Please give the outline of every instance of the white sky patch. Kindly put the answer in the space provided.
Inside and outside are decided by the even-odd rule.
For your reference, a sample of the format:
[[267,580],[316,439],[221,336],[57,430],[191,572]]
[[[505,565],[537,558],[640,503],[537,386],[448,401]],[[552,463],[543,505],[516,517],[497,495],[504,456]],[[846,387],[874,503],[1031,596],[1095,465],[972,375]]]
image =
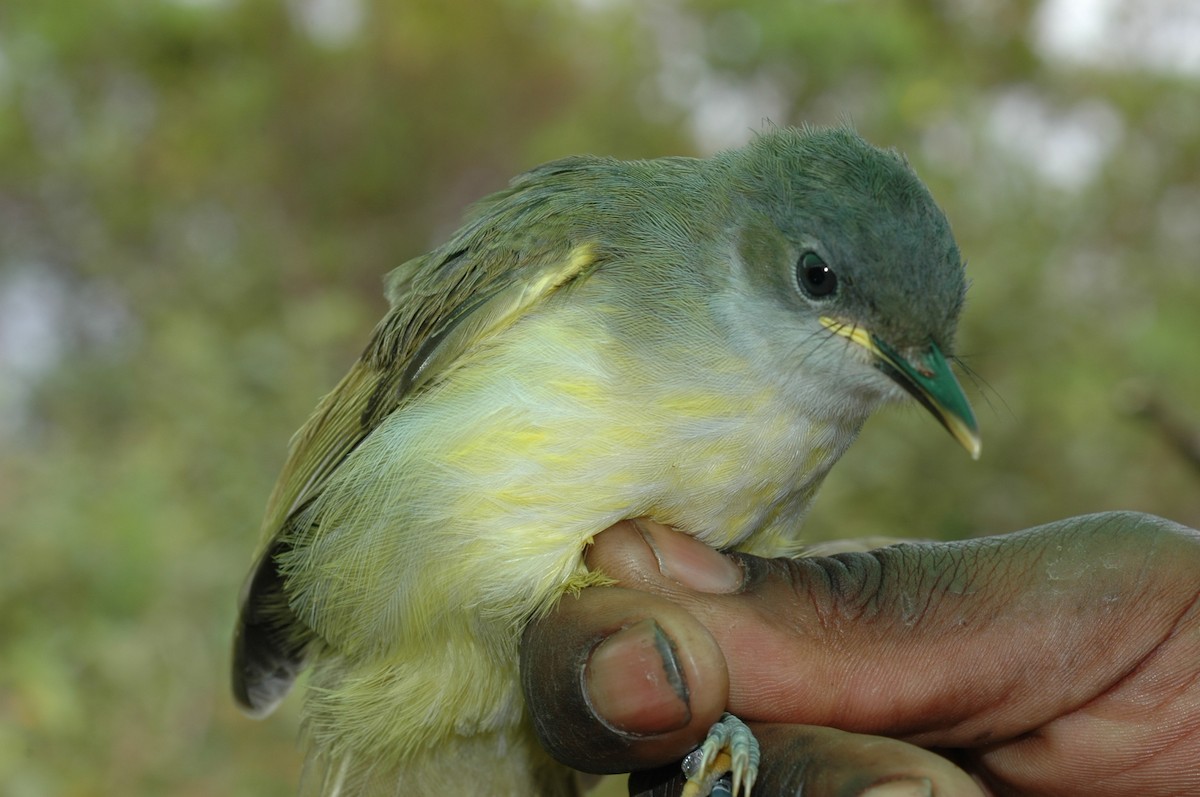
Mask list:
[[[645,23],[655,38],[658,47],[660,67],[654,79],[656,94],[678,108],[684,109],[691,134],[701,152],[713,152],[745,144],[753,131],[761,130],[766,120],[779,121],[788,110],[788,100],[776,81],[764,73],[744,78],[712,69],[704,57],[708,45],[730,57],[735,49],[742,58],[750,58],[762,35],[748,17],[728,14],[720,18],[714,29],[706,32],[697,20],[669,2],[645,5]],[[642,103],[647,114],[654,117],[653,98],[646,98]]]
[[0,364],[6,375],[32,376],[57,361],[64,344],[60,322],[67,311],[67,300],[63,284],[38,265],[30,265],[13,270],[0,285]]
[[734,83],[710,75],[696,84],[690,122],[694,137],[705,151],[715,151],[742,145],[750,138],[752,132],[762,130],[766,122],[780,119],[787,109],[786,99],[775,82],[764,76],[746,82]]
[[365,12],[362,0],[292,0],[288,6],[294,22],[316,43],[329,47],[339,47],[345,45],[358,36],[364,24]]
[[81,343],[93,346],[97,352],[110,351],[133,335],[132,319],[116,287],[93,282],[67,283],[42,262],[10,262],[0,264],[0,440],[21,431],[27,419],[31,397],[41,379],[59,365],[72,347]]
[[1068,108],[1054,106],[1030,87],[1018,87],[1002,93],[993,103],[989,113],[988,130],[994,144],[1010,156],[1024,163],[1046,182],[1062,190],[1079,191],[1093,180],[1123,136],[1124,126],[1119,113],[1106,103],[1095,99],[1083,100]]
[[61,324],[67,311],[67,299],[63,284],[38,265],[30,264],[17,268],[5,275],[0,283],[0,439],[17,431],[24,425],[30,393],[44,374],[57,364],[63,352],[65,341]]
[[1036,49],[1048,59],[1116,70],[1144,69],[1164,73],[1200,75],[1200,3],[1195,0],[1043,0],[1034,18],[1032,36]]

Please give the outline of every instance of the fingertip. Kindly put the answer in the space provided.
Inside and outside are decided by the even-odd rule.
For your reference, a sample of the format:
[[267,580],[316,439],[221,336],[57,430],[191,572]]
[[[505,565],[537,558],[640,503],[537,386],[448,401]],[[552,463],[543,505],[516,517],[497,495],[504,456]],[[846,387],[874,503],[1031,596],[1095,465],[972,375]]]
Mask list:
[[650,736],[679,730],[691,720],[690,695],[685,669],[680,660],[678,646],[654,619],[646,618],[619,630],[603,640],[595,647],[584,668],[584,695],[588,705],[597,718],[615,731],[636,736]]
[[702,593],[723,594],[737,592],[745,579],[741,568],[728,557],[699,540],[665,526],[642,519],[632,521],[653,553],[661,573],[688,588]]
[[618,588],[587,589],[577,598],[565,598],[553,614],[531,626],[522,645],[522,682],[540,739],[551,754],[567,765],[589,772],[623,772],[677,759],[695,746],[722,712],[728,698],[728,671],[720,648],[705,627],[677,606],[646,594]]
[[602,571],[623,582],[635,584],[666,579],[697,592],[715,594],[735,593],[742,588],[746,576],[741,567],[727,556],[691,536],[645,518],[638,518],[620,522],[598,536],[585,557],[589,568]]

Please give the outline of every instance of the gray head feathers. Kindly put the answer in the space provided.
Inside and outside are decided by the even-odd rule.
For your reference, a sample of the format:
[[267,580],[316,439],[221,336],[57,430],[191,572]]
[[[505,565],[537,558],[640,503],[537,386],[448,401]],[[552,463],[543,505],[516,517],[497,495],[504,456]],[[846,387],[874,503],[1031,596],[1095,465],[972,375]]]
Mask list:
[[871,146],[850,129],[784,128],[761,134],[744,148],[717,156],[729,169],[735,188],[759,211],[768,216],[797,250],[814,250],[839,277],[841,292],[836,306],[851,321],[864,324],[898,348],[922,347],[932,340],[945,351],[951,351],[954,330],[966,290],[962,259],[945,216],[901,154]]

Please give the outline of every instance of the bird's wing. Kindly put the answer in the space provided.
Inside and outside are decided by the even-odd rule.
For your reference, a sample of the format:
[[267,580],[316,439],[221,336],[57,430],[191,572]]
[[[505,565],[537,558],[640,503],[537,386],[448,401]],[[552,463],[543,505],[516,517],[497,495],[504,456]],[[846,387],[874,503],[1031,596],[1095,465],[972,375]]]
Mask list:
[[277,530],[291,514],[311,500],[348,454],[396,408],[451,369],[463,353],[502,330],[553,291],[589,270],[596,262],[593,246],[582,245],[537,253],[458,250],[446,256],[422,258],[413,281],[397,294],[397,302],[375,329],[366,350],[337,387],[321,401],[313,415],[292,440],[289,455],[269,502],[266,523],[269,529]]
[[276,564],[276,557],[307,530],[289,527],[292,517],[319,494],[332,473],[377,426],[409,398],[448,372],[464,352],[493,336],[559,288],[589,273],[598,264],[597,248],[589,241],[572,240],[570,229],[555,228],[556,235],[538,235],[552,209],[545,186],[539,194],[535,172],[482,204],[471,222],[442,247],[395,270],[387,282],[392,308],[375,329],[365,352],[291,441],[288,458],[269,502],[264,527],[268,540],[243,590],[239,623],[235,636],[233,674],[235,696],[248,711],[264,715],[284,696],[303,664],[304,653],[314,636],[291,611]]

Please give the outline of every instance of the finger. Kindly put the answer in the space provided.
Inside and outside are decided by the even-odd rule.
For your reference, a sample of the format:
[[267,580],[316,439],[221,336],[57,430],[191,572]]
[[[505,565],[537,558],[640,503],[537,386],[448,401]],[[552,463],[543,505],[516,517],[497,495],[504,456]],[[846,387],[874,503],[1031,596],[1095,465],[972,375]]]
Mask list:
[[563,599],[554,612],[528,626],[522,643],[521,670],[523,688],[541,743],[557,760],[587,772],[623,772],[678,759],[697,745],[726,706],[728,685],[727,674],[720,649],[707,630],[679,606],[641,592],[616,588],[593,588]]
[[[701,620],[724,651],[730,678],[730,710],[746,719],[813,724],[906,738],[924,745],[952,747],[998,745],[1068,715],[1113,689],[1171,640],[1186,655],[1197,634],[1173,635],[1196,611],[1195,573],[1200,571],[1200,543],[1195,532],[1148,516],[1115,513],[1071,519],[1013,535],[954,543],[901,545],[868,553],[792,561],[738,557],[747,574],[744,588],[734,593],[707,594],[687,584],[706,554],[701,544],[651,524],[642,524],[642,543],[628,535],[599,538],[588,560],[622,582],[670,599]],[[1061,764],[1064,758],[1082,754],[1090,767],[1106,756],[1097,746],[1058,749],[1045,761]],[[1165,683],[1194,682],[1194,670],[1180,654]],[[1160,678],[1144,677],[1142,687],[1164,702],[1168,696]],[[1195,719],[1176,715],[1181,732],[1196,731]]]
[[[882,737],[850,733],[823,727],[756,723],[752,728],[762,747],[762,762],[752,794],[767,797],[961,797],[983,797],[984,793],[969,776],[940,756],[906,743]],[[658,769],[631,775],[629,793],[641,797],[672,797],[680,793],[684,780],[676,763]]]

